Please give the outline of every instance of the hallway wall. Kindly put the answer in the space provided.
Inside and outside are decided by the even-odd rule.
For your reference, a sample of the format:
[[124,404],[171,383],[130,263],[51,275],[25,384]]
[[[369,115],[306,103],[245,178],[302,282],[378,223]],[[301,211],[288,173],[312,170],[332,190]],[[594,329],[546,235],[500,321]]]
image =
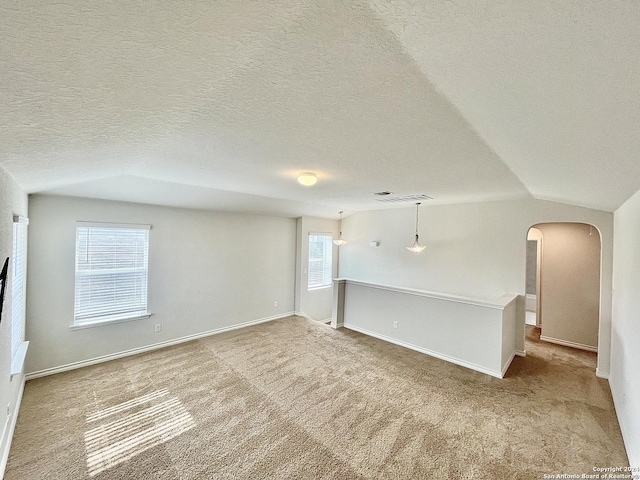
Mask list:
[[582,223],[549,223],[535,226],[543,233],[542,247],[540,300],[542,324],[541,339],[570,346],[596,351],[598,346],[599,307],[600,301],[600,258],[601,242],[597,229]]

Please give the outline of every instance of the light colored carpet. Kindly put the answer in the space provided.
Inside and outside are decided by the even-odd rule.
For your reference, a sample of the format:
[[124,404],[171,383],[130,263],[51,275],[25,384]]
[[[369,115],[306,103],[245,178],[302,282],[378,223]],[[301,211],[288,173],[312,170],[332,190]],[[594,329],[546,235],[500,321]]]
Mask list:
[[540,479],[545,474],[591,474],[593,466],[624,466],[628,465],[607,382],[594,376],[596,354],[540,342],[528,326],[527,358],[516,358],[503,381],[345,329],[338,330],[298,317],[291,317],[147,353],[27,382],[5,479],[204,479],[321,478]]

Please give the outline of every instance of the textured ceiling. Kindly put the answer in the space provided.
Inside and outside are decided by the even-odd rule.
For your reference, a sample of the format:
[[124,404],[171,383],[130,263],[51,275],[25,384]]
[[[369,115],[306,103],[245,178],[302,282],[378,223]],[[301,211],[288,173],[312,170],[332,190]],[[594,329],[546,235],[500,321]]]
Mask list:
[[[428,193],[434,203],[472,202],[533,196],[613,211],[640,187],[640,82],[640,3],[628,1],[534,2],[434,2],[414,1],[310,2],[299,1],[119,2],[1,2],[0,7],[0,164],[30,193],[41,192],[128,200],[159,204],[286,215],[336,216],[338,210],[352,211],[393,206],[376,202],[370,192],[389,190],[398,194]],[[294,182],[300,171],[317,171],[320,182],[309,189]]]

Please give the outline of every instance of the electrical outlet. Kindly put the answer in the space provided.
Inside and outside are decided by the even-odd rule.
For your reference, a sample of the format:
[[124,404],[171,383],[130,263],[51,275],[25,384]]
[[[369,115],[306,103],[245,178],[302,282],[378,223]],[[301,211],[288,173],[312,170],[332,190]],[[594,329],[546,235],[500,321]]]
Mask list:
[[278,307],[278,302],[276,301],[273,302],[273,307],[276,308]]
[[398,323],[399,322],[395,321],[393,323],[393,328],[398,328]]
[[160,322],[159,324],[155,324],[155,332],[157,333],[162,331],[162,325]]

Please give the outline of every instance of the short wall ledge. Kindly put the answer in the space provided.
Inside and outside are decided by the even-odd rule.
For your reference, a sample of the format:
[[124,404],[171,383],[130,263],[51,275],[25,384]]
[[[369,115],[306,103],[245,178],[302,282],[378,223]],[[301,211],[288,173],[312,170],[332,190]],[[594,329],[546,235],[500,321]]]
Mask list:
[[10,373],[11,377],[21,374],[23,370],[29,343],[28,341],[24,341],[19,345],[11,365],[11,369]]

